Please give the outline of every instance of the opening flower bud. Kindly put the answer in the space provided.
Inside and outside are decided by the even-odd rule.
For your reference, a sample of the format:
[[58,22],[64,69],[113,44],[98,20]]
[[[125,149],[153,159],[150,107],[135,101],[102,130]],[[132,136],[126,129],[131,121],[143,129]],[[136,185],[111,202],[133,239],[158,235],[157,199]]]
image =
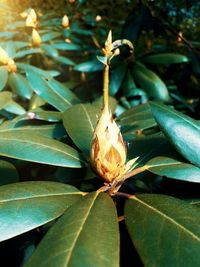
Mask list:
[[41,42],[41,38],[38,32],[36,31],[38,30],[33,29],[32,32],[32,42],[33,46],[38,46],[36,47],[40,46]]
[[100,118],[95,129],[92,143],[91,148],[91,163],[93,167],[100,177],[104,179],[107,183],[111,183],[115,180],[120,178],[127,172],[129,168],[129,164],[125,166],[126,158],[126,147],[121,134],[119,128],[113,118],[108,106],[105,106],[103,110]]

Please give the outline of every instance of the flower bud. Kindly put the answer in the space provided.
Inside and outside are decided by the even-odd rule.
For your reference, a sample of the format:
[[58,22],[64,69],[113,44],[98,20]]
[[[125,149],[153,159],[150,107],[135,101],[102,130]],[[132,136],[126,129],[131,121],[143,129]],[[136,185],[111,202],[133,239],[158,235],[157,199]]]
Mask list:
[[5,66],[7,64],[9,60],[9,56],[8,55],[4,49],[0,47],[0,63],[4,64]]
[[33,46],[40,46],[41,42],[41,38],[38,32],[36,31],[38,30],[33,29],[32,32],[32,42]]
[[62,19],[62,26],[65,28],[69,28],[69,19],[67,15],[64,15]]
[[9,58],[7,65],[7,68],[9,72],[17,72],[17,67],[15,61],[13,59]]
[[106,105],[103,110],[100,118],[95,129],[92,143],[91,148],[91,164],[99,176],[104,179],[107,183],[111,183],[115,180],[121,178],[130,168],[133,162],[131,161],[125,164],[126,160],[126,153],[127,155],[126,147],[119,129],[117,125],[112,116],[111,112]]
[[36,28],[37,24],[37,17],[36,13],[34,9],[31,9],[28,14],[26,20],[26,26],[29,27]]

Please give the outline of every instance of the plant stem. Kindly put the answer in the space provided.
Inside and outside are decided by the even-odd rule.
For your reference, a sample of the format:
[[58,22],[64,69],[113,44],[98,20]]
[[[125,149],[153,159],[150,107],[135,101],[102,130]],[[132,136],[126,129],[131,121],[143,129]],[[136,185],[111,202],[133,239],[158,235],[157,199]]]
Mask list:
[[127,173],[123,176],[124,180],[125,180],[133,176],[135,176],[135,175],[145,171],[148,169],[148,166],[145,165],[145,166],[140,167],[133,170]]
[[109,65],[108,62],[105,66],[104,71],[104,76],[103,91],[103,105],[104,109],[106,107],[108,107],[109,91]]

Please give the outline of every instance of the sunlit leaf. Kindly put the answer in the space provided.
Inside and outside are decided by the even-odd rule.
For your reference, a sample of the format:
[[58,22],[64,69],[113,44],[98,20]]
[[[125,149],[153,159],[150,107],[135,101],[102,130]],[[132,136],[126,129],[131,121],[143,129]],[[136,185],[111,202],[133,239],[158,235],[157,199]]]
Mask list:
[[50,230],[41,242],[33,255],[25,266],[26,267],[31,267],[36,266],[47,267],[73,267],[71,266],[81,267],[85,266],[90,267],[98,266],[103,267],[107,266],[111,267],[115,267],[119,266],[119,238],[116,209],[112,200],[107,194],[95,192],[89,194],[80,201],[76,202],[61,218]]
[[160,267],[169,266],[177,267],[184,266],[198,266],[200,261],[199,246],[200,248],[200,231],[199,227],[200,221],[200,210],[181,200],[169,196],[149,194],[139,194],[141,195],[134,196],[126,203],[125,212],[125,220],[132,240],[145,266],[149,267],[154,266]]

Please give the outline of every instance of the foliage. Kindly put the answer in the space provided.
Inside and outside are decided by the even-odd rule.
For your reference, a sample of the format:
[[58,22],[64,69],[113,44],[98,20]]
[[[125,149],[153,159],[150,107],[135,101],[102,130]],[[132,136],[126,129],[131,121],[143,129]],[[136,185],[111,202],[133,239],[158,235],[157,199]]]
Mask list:
[[[186,5],[181,1],[151,1],[115,1],[102,1],[101,6],[98,1],[68,1],[62,5],[57,1],[34,1],[35,12],[28,6],[27,1],[22,1],[20,9],[17,0],[10,5],[0,3],[0,12],[2,19],[0,26],[0,201],[0,241],[2,261],[5,256],[8,266],[78,266],[150,266],[198,266],[200,241],[199,225],[200,221],[199,204],[200,162],[199,86],[200,70],[199,40],[200,28],[199,22],[200,6],[198,1],[186,1]],[[124,181],[119,191],[111,194],[91,166],[90,155],[92,138],[102,110],[102,76],[106,63],[106,56],[101,53],[110,26],[115,40],[113,49],[119,54],[110,62],[109,103],[127,147],[127,161],[135,159],[131,169],[123,177]],[[129,41],[133,42],[134,52],[130,53]],[[63,18],[65,14],[69,17],[63,23]]]

